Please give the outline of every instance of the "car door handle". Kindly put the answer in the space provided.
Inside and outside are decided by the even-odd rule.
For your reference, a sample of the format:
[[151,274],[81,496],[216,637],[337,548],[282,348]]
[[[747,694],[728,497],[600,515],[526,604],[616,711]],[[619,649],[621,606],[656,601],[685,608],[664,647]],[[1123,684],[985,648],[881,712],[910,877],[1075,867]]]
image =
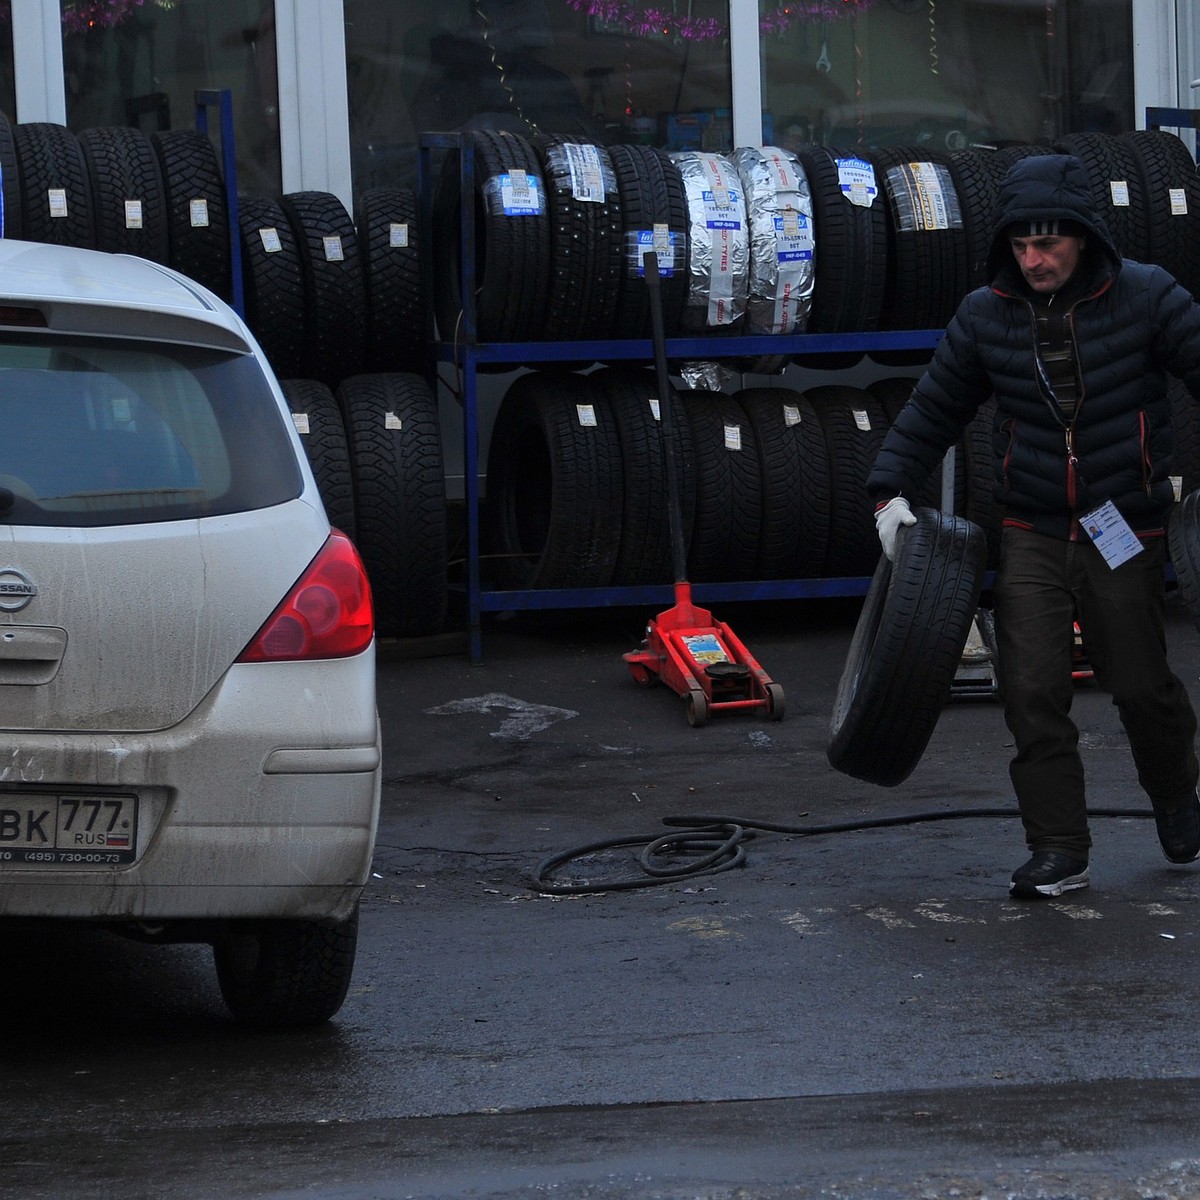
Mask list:
[[66,631],[58,627],[10,626],[6,628],[0,627],[0,685],[33,685],[47,683],[53,678],[60,666],[68,640]]

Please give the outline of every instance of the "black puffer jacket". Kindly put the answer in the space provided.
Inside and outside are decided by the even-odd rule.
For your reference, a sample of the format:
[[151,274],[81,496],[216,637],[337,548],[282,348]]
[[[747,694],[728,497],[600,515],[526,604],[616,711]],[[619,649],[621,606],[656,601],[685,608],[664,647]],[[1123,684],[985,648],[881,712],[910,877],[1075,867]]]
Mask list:
[[[876,504],[901,494],[911,499],[984,402],[995,395],[999,412],[996,430],[996,492],[1007,520],[1056,537],[1078,537],[1078,516],[1111,499],[1137,533],[1158,534],[1174,495],[1168,475],[1173,447],[1166,372],[1183,378],[1194,397],[1200,398],[1200,305],[1160,267],[1120,259],[1104,223],[1092,207],[1086,167],[1074,156],[1048,155],[1018,160],[1007,176],[997,205],[989,264],[992,285],[971,292],[961,303],[928,368],[888,434],[867,483]],[[1069,423],[1037,370],[1034,309],[1004,231],[1015,220],[1070,218],[1090,230],[1082,259],[1067,289],[1077,297],[1070,312],[1082,378],[1073,421]],[[1068,463],[1068,432],[1078,465]]]

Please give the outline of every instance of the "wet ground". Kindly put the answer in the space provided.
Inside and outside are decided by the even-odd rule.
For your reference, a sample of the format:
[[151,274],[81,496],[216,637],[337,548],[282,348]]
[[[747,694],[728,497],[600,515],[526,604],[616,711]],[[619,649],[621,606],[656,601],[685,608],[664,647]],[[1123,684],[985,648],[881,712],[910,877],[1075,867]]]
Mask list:
[[[854,601],[718,608],[787,692],[785,720],[723,715],[694,730],[671,692],[634,687],[620,657],[638,641],[646,612],[602,609],[568,619],[531,615],[488,625],[480,666],[460,652],[416,659],[389,651],[379,673],[386,760],[384,809],[353,991],[337,1021],[322,1031],[284,1035],[249,1034],[225,1020],[205,949],[145,947],[92,931],[21,926],[1,931],[0,1197],[676,1197],[1199,1197],[1200,868],[1169,868],[1144,818],[1097,818],[1091,889],[1043,904],[1010,902],[1006,881],[1025,854],[1016,819],[969,814],[1008,806],[1009,734],[992,702],[952,703],[914,775],[888,790],[833,773],[824,757],[829,708],[852,626]],[[658,836],[663,816],[694,812],[796,827],[930,813],[952,818],[819,836],[766,832],[749,843],[743,867],[659,886],[572,896],[539,894],[531,878],[546,856],[617,835]],[[1075,699],[1094,806],[1141,805],[1123,736],[1108,699],[1085,684]],[[1200,634],[1175,604],[1169,627],[1176,666],[1200,702]],[[566,872],[593,880],[635,876],[630,849],[585,857]]]

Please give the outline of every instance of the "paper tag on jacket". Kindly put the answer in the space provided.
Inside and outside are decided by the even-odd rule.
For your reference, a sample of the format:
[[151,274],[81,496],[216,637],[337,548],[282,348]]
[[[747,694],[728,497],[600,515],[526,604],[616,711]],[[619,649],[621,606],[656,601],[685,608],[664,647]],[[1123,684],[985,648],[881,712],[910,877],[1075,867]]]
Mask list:
[[1100,551],[1110,568],[1115,568],[1142,551],[1144,547],[1111,500],[1080,517],[1081,526]]

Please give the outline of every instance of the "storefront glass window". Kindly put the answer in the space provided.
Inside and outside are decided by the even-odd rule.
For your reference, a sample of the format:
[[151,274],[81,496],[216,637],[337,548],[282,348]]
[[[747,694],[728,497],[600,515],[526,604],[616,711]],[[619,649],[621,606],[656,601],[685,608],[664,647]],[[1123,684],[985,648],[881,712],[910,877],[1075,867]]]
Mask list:
[[272,0],[61,0],[67,122],[76,131],[98,126],[135,125],[145,130],[195,127],[195,90],[230,88],[234,111],[238,184],[245,190],[278,195],[281,181],[274,13]]
[[683,0],[675,4],[642,4],[627,0],[453,0],[441,5],[396,0],[345,0],[352,163],[355,190],[415,178],[417,141],[421,132],[480,127],[583,136],[600,143],[641,142],[676,149],[696,147],[731,148],[731,94],[726,0]]
[[1131,0],[797,0],[760,0],[764,140],[790,146],[803,142],[858,146],[905,145],[955,149],[974,144],[1048,144],[1068,133],[1094,132],[1115,133],[1134,129]]

